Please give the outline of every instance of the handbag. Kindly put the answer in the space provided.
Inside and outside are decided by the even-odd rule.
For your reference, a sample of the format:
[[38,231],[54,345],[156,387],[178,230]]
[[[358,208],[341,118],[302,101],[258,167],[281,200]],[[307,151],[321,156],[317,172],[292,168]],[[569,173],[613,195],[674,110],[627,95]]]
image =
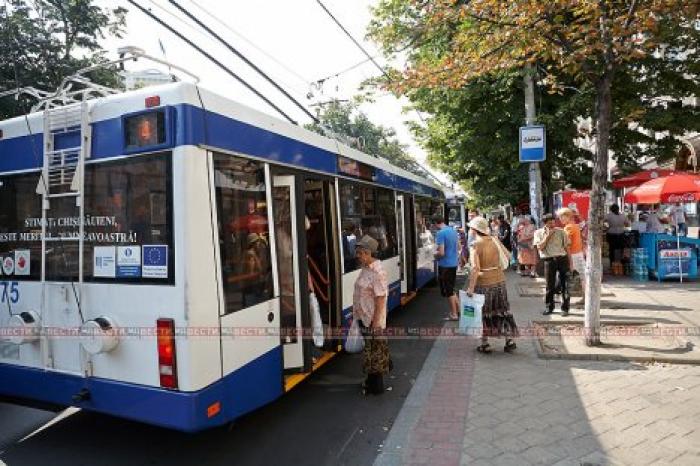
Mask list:
[[320,313],[320,307],[317,299],[313,291],[310,295],[311,321],[312,325],[312,335],[315,346],[321,348],[324,344],[324,332],[323,325]]
[[510,266],[510,259],[511,255],[509,251],[505,247],[498,238],[492,236],[491,238],[496,245],[498,249],[499,253],[499,265],[501,270],[507,270]]
[[355,318],[350,326],[344,347],[346,352],[351,353],[359,353],[363,351],[365,342],[362,334],[359,327],[359,319]]

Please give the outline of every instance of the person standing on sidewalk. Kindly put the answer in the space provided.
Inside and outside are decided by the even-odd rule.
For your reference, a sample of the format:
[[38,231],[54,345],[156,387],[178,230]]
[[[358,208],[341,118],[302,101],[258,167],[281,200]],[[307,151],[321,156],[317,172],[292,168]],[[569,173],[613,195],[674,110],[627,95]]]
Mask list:
[[685,210],[683,206],[679,203],[677,203],[671,208],[670,215],[672,224],[674,228],[674,235],[683,236],[687,236],[687,226]]
[[533,241],[535,230],[534,224],[529,217],[524,217],[518,224],[517,238],[518,260],[519,263],[522,267],[521,276],[529,276],[534,278],[536,276],[535,269],[537,262],[536,252],[534,248]]
[[379,394],[384,392],[383,376],[390,370],[391,363],[387,338],[382,334],[386,326],[388,287],[387,273],[383,268],[380,260],[373,257],[378,247],[378,241],[366,234],[355,245],[356,258],[362,269],[355,283],[353,297],[353,319],[359,319],[359,324],[365,340],[363,369],[367,376],[363,386],[364,393]]
[[514,215],[511,221],[511,230],[512,236],[511,240],[513,259],[515,263],[515,270],[518,271],[520,270],[520,266],[518,262],[518,245],[517,247],[518,240],[517,236],[518,236],[519,227],[520,223],[525,217],[519,207],[516,207],[515,210]]
[[504,352],[511,352],[517,347],[514,339],[518,334],[517,326],[510,310],[507,293],[505,274],[500,264],[500,249],[496,242],[489,234],[489,223],[484,217],[476,217],[470,221],[469,226],[475,233],[476,239],[472,246],[470,253],[470,258],[472,269],[469,279],[467,293],[470,297],[475,293],[484,295],[485,299],[482,311],[482,317],[483,329],[481,345],[477,347],[477,351],[491,354],[492,350],[488,341],[489,336],[502,336],[506,338]]
[[456,274],[458,263],[459,248],[457,232],[451,227],[445,224],[444,219],[441,215],[435,215],[432,220],[438,229],[436,236],[437,251],[434,258],[438,260],[438,279],[442,296],[447,298],[449,306],[449,320],[458,320],[459,316],[459,302],[454,290],[456,279]]
[[564,317],[569,314],[570,300],[567,277],[569,269],[569,259],[568,254],[569,240],[564,230],[555,227],[554,215],[547,214],[542,217],[544,227],[535,231],[534,243],[538,250],[541,257],[544,261],[544,267],[546,282],[545,310],[542,315],[552,314],[554,310],[554,296],[558,277],[562,298],[561,312]]
[[568,208],[562,208],[557,211],[557,216],[564,227],[564,231],[568,237],[569,243],[568,251],[570,260],[570,270],[574,270],[578,273],[582,289],[584,292],[584,296],[574,304],[581,305],[585,303],[585,271],[586,263],[583,250],[583,243],[581,231],[579,225],[574,221],[575,216],[574,212]]
[[476,235],[468,226],[469,222],[473,219],[479,216],[479,213],[477,209],[472,209],[468,212],[467,229],[467,247],[469,252],[473,244],[476,239]]
[[458,270],[464,271],[468,263],[468,255],[467,236],[466,232],[469,228],[465,225],[457,230],[458,234],[459,253],[458,264]]
[[497,218],[497,235],[499,239],[509,252],[511,252],[511,236],[512,234],[511,229],[511,225],[508,223],[503,214],[500,214]]
[[626,216],[620,212],[619,206],[615,204],[610,206],[610,211],[605,217],[604,222],[607,226],[606,238],[609,246],[609,254],[611,265],[614,263],[620,263],[622,260],[624,245],[624,237],[625,227],[629,225]]

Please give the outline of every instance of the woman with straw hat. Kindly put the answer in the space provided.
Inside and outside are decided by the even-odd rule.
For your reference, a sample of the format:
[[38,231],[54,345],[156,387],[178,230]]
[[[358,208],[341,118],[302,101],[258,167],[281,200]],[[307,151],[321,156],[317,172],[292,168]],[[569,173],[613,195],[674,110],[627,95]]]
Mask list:
[[500,246],[496,243],[497,239],[490,235],[488,220],[482,217],[476,217],[469,222],[469,227],[476,233],[476,240],[473,244],[470,251],[470,259],[472,267],[467,292],[470,296],[475,293],[484,295],[485,299],[482,311],[483,330],[481,344],[476,350],[483,353],[492,353],[488,340],[488,336],[505,336],[504,352],[511,352],[517,347],[514,339],[518,334],[517,326],[510,310],[507,293],[505,274],[501,266],[500,256],[501,252]]

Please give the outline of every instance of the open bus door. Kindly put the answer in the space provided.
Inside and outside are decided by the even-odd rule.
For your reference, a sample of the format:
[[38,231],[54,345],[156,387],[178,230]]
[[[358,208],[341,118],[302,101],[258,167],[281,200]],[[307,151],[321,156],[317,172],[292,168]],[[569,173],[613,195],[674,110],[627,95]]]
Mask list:
[[283,176],[275,176],[272,189],[274,218],[280,291],[280,311],[284,366],[285,370],[301,369],[304,365],[303,330],[301,291],[301,286],[299,278],[298,218],[295,201],[296,197],[295,180],[293,174]]
[[322,348],[316,348],[312,338],[311,295],[312,288],[319,307],[321,320],[325,329],[337,326],[340,318],[338,310],[339,292],[337,272],[338,249],[334,247],[334,232],[337,228],[332,186],[328,179],[319,179],[288,171],[281,171],[273,177],[273,189],[272,193],[280,291],[280,307],[284,369],[288,376],[286,382],[287,389],[293,387],[304,373],[308,373],[327,359],[336,342],[326,337]]
[[416,288],[415,278],[416,266],[415,240],[414,235],[415,228],[414,224],[415,220],[413,198],[411,195],[398,194],[396,201],[396,209],[397,223],[401,284],[401,294],[405,296],[413,296],[411,294]]
[[401,283],[401,294],[404,295],[412,291],[414,287],[413,283],[414,263],[413,259],[412,234],[411,220],[408,214],[412,208],[406,206],[410,201],[410,196],[406,196],[399,194],[396,198],[396,211],[398,238],[399,264]]

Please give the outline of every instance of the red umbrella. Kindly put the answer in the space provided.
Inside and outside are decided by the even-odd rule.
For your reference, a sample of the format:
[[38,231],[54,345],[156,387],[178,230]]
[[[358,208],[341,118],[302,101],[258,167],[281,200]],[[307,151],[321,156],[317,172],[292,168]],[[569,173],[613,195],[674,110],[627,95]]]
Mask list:
[[[700,176],[688,173],[676,173],[671,175],[654,179],[646,182],[633,189],[625,195],[624,199],[626,203],[637,204],[651,204],[695,202],[700,200]],[[681,283],[683,280],[683,275],[680,255],[678,256],[678,263]],[[676,229],[677,243],[677,249],[680,250],[680,238]]]
[[700,201],[700,176],[688,173],[675,173],[671,175],[657,178],[646,182],[633,189],[624,196],[625,203],[636,204],[681,203]]
[[662,177],[671,175],[675,173],[675,171],[671,169],[653,169],[651,170],[646,170],[619,178],[612,181],[613,187],[617,189],[638,186],[645,182]]

